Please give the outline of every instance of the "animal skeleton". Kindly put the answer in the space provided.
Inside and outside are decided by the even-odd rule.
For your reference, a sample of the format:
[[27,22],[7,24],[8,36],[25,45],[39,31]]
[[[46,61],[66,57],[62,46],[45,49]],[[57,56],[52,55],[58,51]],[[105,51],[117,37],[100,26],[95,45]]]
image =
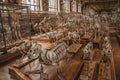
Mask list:
[[93,46],[92,42],[90,42],[82,49],[84,54],[83,59],[88,59],[92,60],[93,58],[93,53],[92,48],[93,50]]
[[74,38],[79,38],[79,34],[78,34],[75,32],[68,32],[68,35],[69,39]]
[[[44,61],[44,57],[46,57],[45,59],[49,60],[49,61],[53,63],[51,64],[59,63],[59,61],[60,61],[66,57],[67,57],[67,47],[66,43],[63,42],[57,45],[57,46],[46,53],[42,53],[41,56]],[[46,55],[47,56],[45,56],[45,55]]]
[[13,53],[17,51],[21,51],[26,49],[27,48],[31,46],[31,41],[26,41],[28,42],[23,43],[19,46],[16,46],[8,50],[8,53]]
[[[81,40],[80,39],[80,35],[76,32],[68,32],[68,37],[69,39],[73,39],[75,43],[76,41],[77,43],[77,39]],[[78,40],[78,42],[79,42],[79,41]]]
[[36,58],[41,54],[42,50],[41,49],[41,45],[39,43],[38,45],[36,41],[35,43],[32,43],[32,45],[28,52],[27,51],[27,55],[26,56],[30,59]]
[[[45,64],[56,65],[57,64],[59,68],[58,70],[62,70],[60,68],[59,62],[64,59],[67,58],[67,49],[68,45],[67,47],[66,43],[63,42],[59,44],[55,47],[49,51],[45,50],[47,49],[41,48],[43,47],[39,44],[35,43],[32,44],[32,46],[28,52],[27,55],[30,59],[37,58],[38,56],[39,60],[40,60],[44,61],[41,63]],[[59,71],[58,75],[61,79],[62,77],[63,76],[64,76],[61,71]],[[60,76],[61,74],[62,76]]]
[[105,43],[104,44],[103,53],[109,55],[109,57],[112,53],[112,47],[108,39],[108,37],[105,37],[104,41]]
[[[37,58],[38,56],[40,60],[44,60],[42,61],[47,64],[48,64],[48,62],[52,64],[57,63],[59,63],[59,61],[66,57],[67,57],[67,46],[65,42],[64,44],[64,42],[59,44],[54,48],[47,52],[47,50],[43,48],[42,47],[41,45],[36,43],[32,42],[32,44],[30,42],[30,45],[32,45],[31,47],[25,56],[29,58],[30,59]],[[46,62],[47,60],[47,63]]]

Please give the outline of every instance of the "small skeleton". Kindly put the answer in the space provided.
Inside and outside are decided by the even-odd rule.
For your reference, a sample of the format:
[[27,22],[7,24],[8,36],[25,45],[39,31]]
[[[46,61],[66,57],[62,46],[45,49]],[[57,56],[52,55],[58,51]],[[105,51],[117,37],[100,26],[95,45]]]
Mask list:
[[69,39],[73,39],[75,43],[76,41],[77,43],[77,38],[79,40],[78,43],[80,40],[80,35],[76,32],[68,32],[68,37]]
[[82,49],[84,54],[83,59],[88,59],[92,60],[93,58],[93,53],[92,48],[93,50],[93,46],[92,42],[90,42]]
[[107,42],[105,45],[105,47],[103,49],[103,53],[108,55],[109,57],[112,53],[112,48],[110,44],[110,43]]

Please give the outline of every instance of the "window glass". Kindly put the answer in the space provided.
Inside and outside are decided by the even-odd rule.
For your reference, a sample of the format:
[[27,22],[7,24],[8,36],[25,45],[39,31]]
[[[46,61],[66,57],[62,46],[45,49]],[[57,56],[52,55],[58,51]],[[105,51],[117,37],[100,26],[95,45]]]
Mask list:
[[63,11],[66,12],[66,0],[63,0]]
[[22,0],[22,4],[25,5],[29,6],[31,11],[40,11],[40,0]]
[[54,12],[58,9],[54,6],[58,3],[55,3],[55,0],[49,0],[49,11],[50,11]]

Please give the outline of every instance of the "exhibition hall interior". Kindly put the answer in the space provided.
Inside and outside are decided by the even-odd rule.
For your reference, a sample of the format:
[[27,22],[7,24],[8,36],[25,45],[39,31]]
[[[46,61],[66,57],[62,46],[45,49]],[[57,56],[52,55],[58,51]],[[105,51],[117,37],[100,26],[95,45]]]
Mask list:
[[0,0],[0,80],[120,80],[120,0]]

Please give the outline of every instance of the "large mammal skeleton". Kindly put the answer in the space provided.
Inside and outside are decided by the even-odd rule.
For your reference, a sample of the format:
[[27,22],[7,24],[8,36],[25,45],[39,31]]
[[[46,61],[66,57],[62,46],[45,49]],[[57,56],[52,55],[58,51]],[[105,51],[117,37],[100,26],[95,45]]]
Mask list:
[[24,58],[27,57],[29,59],[39,58],[39,60],[41,60],[46,64],[50,64],[55,65],[53,64],[58,64],[59,62],[60,61],[65,58],[67,57],[67,47],[66,43],[63,42],[59,44],[55,47],[49,51],[48,51],[39,44],[38,44],[35,42],[30,42],[31,47],[27,53],[24,57]]

